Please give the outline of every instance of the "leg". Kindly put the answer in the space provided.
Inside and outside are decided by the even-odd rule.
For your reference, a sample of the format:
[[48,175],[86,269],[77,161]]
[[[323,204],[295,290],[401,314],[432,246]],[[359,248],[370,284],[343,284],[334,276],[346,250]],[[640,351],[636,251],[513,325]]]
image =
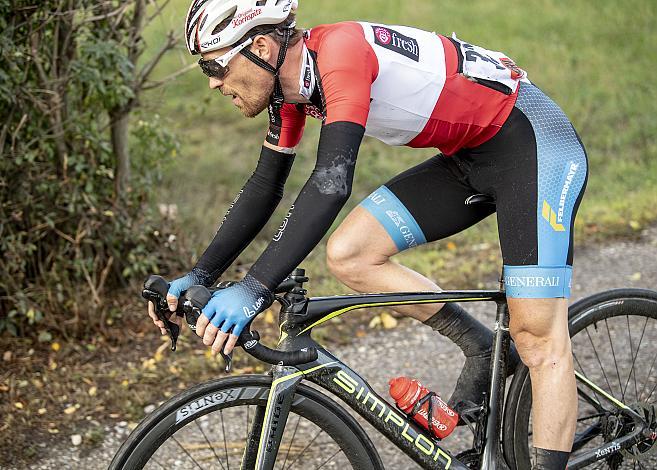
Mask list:
[[[433,281],[391,260],[391,256],[404,249],[451,235],[475,223],[493,212],[492,206],[466,206],[463,201],[474,192],[460,180],[455,163],[442,157],[436,157],[403,173],[370,195],[366,201],[352,211],[330,239],[327,247],[328,267],[344,283],[355,290],[363,292],[386,291],[436,291],[441,290]],[[459,346],[466,356],[466,363],[449,402],[452,406],[464,401],[480,403],[488,384],[492,332],[456,304],[450,303],[444,307],[440,304],[415,305],[395,308],[395,310],[424,322]],[[513,351],[510,370],[514,370],[519,359]]]
[[575,215],[584,190],[587,174],[586,153],[572,126],[562,111],[538,89],[531,85],[521,84],[516,106],[502,129],[495,137],[478,148],[474,158],[478,169],[472,171],[474,186],[492,185],[491,191],[496,195],[499,233],[504,265],[504,280],[510,311],[510,331],[521,357],[530,370],[533,396],[533,438],[537,470],[563,470],[566,466],[573,439],[576,422],[577,395],[567,323],[567,299],[570,294],[570,281],[572,270],[572,237]]
[[570,452],[576,423],[574,419],[577,415],[577,393],[568,327],[568,304],[566,299],[543,299],[509,298],[510,320],[510,332],[522,360],[529,369],[534,400],[532,408],[533,426],[533,445],[537,448]]
[[[456,166],[449,158],[438,155],[402,173],[374,192],[350,213],[329,239],[327,247],[327,264],[332,273],[346,285],[357,291],[366,292],[440,291],[438,285],[425,277],[391,260],[391,256],[401,251],[429,241],[441,239],[456,233],[476,223],[492,213],[494,208],[465,206],[463,201],[474,192],[463,182]],[[427,304],[394,308],[400,313],[425,321],[440,309],[441,304]]]
[[[340,281],[355,291],[363,292],[441,291],[440,287],[434,282],[422,275],[389,259],[399,251],[394,242],[380,223],[363,207],[357,206],[346,218],[330,238],[327,245],[327,263],[330,270]],[[418,305],[393,307],[398,313],[424,321],[434,314],[442,304],[422,304]]]

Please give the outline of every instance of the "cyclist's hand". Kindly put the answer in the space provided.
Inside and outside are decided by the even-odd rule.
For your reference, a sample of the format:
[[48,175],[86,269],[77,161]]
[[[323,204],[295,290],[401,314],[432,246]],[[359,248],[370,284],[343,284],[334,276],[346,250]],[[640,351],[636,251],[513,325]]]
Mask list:
[[270,306],[274,298],[272,293],[256,279],[248,274],[243,280],[227,288],[216,291],[209,300],[197,322],[196,333],[203,338],[203,342],[206,346],[210,346],[215,354],[224,349],[224,354],[230,354],[240,334],[246,325],[258,314]]
[[[201,269],[193,268],[191,272],[181,277],[176,279],[169,284],[169,290],[166,298],[170,312],[175,312],[178,304],[178,299],[182,293],[190,287],[199,284],[206,285],[209,278],[209,274]],[[159,320],[155,312],[155,308],[153,303],[149,301],[148,306],[148,313],[156,326],[160,328],[161,334],[166,334],[165,323]],[[171,315],[169,320],[181,327],[182,323],[181,318],[176,315]]]
[[[164,322],[159,320],[155,312],[155,308],[153,303],[149,301],[148,304],[148,313],[151,318],[153,322],[160,330],[162,335],[166,335],[166,330],[164,327]],[[182,318],[172,313],[169,319],[172,322],[178,325],[179,327],[182,326]],[[173,301],[177,306],[177,298],[172,296],[169,293],[166,298],[170,306]]]

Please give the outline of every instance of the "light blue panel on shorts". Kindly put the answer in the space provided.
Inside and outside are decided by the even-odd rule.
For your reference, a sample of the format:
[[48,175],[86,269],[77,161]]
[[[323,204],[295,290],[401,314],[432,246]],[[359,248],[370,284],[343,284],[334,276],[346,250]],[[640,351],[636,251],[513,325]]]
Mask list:
[[560,108],[538,88],[522,82],[516,105],[528,118],[534,130],[537,148],[538,188],[537,213],[538,266],[566,266],[574,206],[586,180],[587,164],[585,152],[569,120]]
[[360,206],[369,211],[385,229],[394,242],[398,250],[401,251],[427,242],[421,229],[414,218],[398,198],[385,186],[381,186],[360,203]]
[[585,151],[579,140],[571,123],[561,109],[537,87],[529,84],[521,83],[516,105],[528,118],[533,128],[536,140],[537,152],[537,222],[538,266],[504,266],[504,275],[507,295],[511,297],[532,298],[548,298],[569,297],[572,269],[567,263],[572,224],[576,202],[585,184],[587,173],[587,163]]
[[507,297],[520,298],[568,298],[570,295],[572,272],[572,267],[568,266],[558,267],[518,266],[508,266],[504,265],[504,278],[505,290]]

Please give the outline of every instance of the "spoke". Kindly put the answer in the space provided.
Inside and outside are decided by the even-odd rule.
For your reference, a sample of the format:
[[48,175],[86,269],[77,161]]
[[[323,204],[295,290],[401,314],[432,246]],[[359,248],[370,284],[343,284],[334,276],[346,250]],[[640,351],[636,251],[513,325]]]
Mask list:
[[645,332],[648,320],[647,316],[643,327],[639,342],[636,350],[636,354],[633,354],[632,339],[631,335],[630,330],[629,316],[626,316],[628,325],[628,334],[630,341],[630,346],[631,356],[633,356],[632,363],[630,371],[630,375],[628,375],[628,379],[624,388],[627,389],[633,370],[634,374],[635,396],[638,403],[639,400],[638,387],[637,385],[636,372],[634,368],[635,363],[639,353],[640,348]]
[[652,396],[654,392],[657,387],[657,382],[656,380],[655,385],[651,390],[649,395],[646,397],[645,402],[650,403],[650,399]]
[[588,327],[586,327],[585,330],[596,358],[600,367],[608,387],[609,387],[609,393],[613,395],[613,389],[610,384],[608,378],[601,361],[597,351],[590,335]]
[[224,443],[225,455],[226,457],[228,470],[230,470],[230,466],[229,462],[227,446],[225,428],[224,423],[222,410],[219,410],[220,412],[222,428],[222,431]]
[[646,390],[651,373],[657,360],[657,353],[654,357],[650,367],[644,383],[642,387],[641,393],[639,395],[639,399],[642,395],[643,397],[643,392]]
[[183,451],[192,461],[196,466],[198,468],[202,470],[203,470],[203,468],[182,445],[173,435],[171,437],[174,441]]
[[245,430],[246,428],[245,439],[245,447],[247,443],[248,445],[248,438],[249,426],[250,422],[249,421],[249,417],[250,405],[247,405],[246,421],[246,425]]
[[200,430],[206,442],[211,449],[216,459],[220,464],[222,469],[226,470],[225,469],[213,446],[209,440],[207,436],[198,422],[200,420],[194,420],[194,422],[199,430]]
[[[588,375],[577,357],[577,356],[573,351],[573,356],[578,367],[582,372],[582,373],[588,380]],[[600,398],[597,394],[597,392],[593,389],[591,389],[591,390],[595,396],[598,403],[602,406],[600,399]]]
[[619,386],[619,390],[621,391],[622,401],[625,401],[623,386],[620,377],[620,373],[619,371],[612,339],[611,337],[607,319],[605,318],[604,320],[607,331],[607,335],[609,340],[613,359],[617,375]]
[[160,467],[164,470],[166,470],[166,466],[165,468],[158,460],[153,457],[152,460]]
[[326,460],[318,467],[317,466],[317,470],[321,469],[327,463],[333,459],[336,455],[342,451],[342,449],[338,448],[338,450]]
[[288,468],[289,469],[291,469],[302,456],[305,452],[313,443],[323,432],[322,428],[319,431],[313,438],[306,446],[293,462],[292,462]]
[[285,465],[287,462],[293,443],[300,421],[301,417],[299,414],[293,433],[284,461],[282,466],[282,470],[285,470]]

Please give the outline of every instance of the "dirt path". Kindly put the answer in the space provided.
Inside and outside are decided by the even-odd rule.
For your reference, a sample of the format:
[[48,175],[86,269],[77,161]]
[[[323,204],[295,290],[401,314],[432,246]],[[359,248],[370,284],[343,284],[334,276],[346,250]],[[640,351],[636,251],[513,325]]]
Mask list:
[[[432,389],[444,396],[450,395],[463,362],[461,352],[452,344],[441,339],[429,329],[409,322],[393,330],[377,331],[341,350],[340,357],[358,371],[383,395],[387,395],[387,382],[392,376],[405,375],[417,377]],[[657,289],[657,226],[644,231],[638,241],[622,241],[581,249],[576,253],[573,292],[573,301],[603,290],[618,287],[641,287]],[[84,451],[72,445],[43,449],[43,459],[29,468],[36,469],[105,469],[122,440],[128,435],[125,423],[106,427],[107,435],[101,446],[90,451]],[[387,440],[373,431],[371,434],[387,468],[394,469],[419,468],[404,455],[389,444]],[[486,304],[471,304],[471,310],[483,323],[492,324],[494,311]],[[461,432],[457,432],[445,444],[451,449],[464,446],[466,436]]]

